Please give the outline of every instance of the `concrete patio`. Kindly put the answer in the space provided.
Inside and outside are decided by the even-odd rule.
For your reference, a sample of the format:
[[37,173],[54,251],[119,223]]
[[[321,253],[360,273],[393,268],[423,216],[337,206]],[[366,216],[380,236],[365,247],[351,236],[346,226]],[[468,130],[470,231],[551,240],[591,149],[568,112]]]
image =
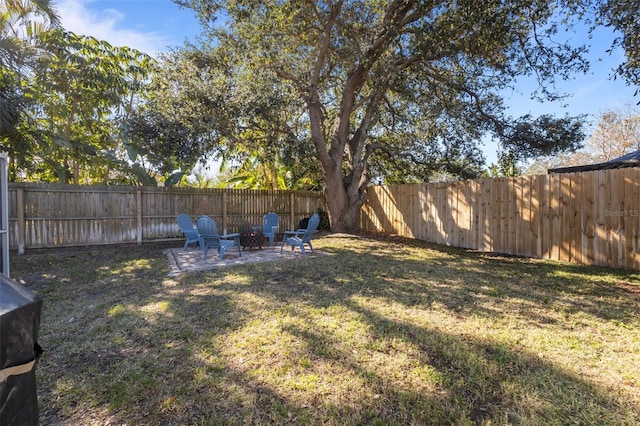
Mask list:
[[307,247],[307,256],[303,255],[298,248],[291,252],[291,246],[286,245],[282,254],[280,252],[280,243],[272,247],[267,245],[261,249],[256,248],[241,250],[241,256],[238,256],[238,251],[234,248],[226,252],[223,260],[219,262],[216,250],[209,250],[205,260],[201,250],[197,247],[190,246],[184,252],[182,248],[173,248],[165,250],[169,261],[171,270],[170,275],[180,274],[186,272],[210,270],[226,266],[264,262],[270,262],[287,259],[292,259],[318,256],[322,254],[316,250],[312,253]]

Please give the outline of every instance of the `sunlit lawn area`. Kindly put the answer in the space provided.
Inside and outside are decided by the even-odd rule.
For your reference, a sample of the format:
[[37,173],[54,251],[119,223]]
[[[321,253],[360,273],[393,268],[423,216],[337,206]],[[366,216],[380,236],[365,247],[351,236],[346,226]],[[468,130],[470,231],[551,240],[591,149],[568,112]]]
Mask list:
[[323,235],[313,246],[324,254],[305,259],[246,265],[169,277],[169,265],[161,247],[152,245],[34,252],[12,258],[12,275],[45,298],[39,341],[45,350],[36,370],[42,424],[151,424],[310,424],[314,425],[397,424],[631,425],[640,423],[640,273],[479,254],[401,239]]

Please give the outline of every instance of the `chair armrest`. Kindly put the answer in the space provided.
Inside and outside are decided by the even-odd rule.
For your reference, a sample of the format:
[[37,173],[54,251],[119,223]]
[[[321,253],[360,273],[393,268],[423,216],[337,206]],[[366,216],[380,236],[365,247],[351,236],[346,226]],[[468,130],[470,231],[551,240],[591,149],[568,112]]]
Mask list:
[[294,231],[285,231],[283,235],[283,238],[287,236],[288,235],[297,236],[305,233],[307,231],[305,230],[298,230]]
[[264,230],[263,233],[266,231],[268,233],[274,233],[274,235],[279,228],[279,226],[278,225],[274,225],[276,226],[266,227],[268,228]]
[[219,235],[219,238],[224,239],[239,237],[241,235],[238,233],[230,233],[232,234],[227,234]]

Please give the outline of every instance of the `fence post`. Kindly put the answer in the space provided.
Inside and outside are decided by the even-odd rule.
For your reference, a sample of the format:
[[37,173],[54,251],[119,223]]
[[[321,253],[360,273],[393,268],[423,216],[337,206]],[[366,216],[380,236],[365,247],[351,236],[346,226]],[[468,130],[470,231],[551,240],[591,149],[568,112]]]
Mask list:
[[25,250],[25,217],[24,194],[24,188],[17,188],[16,200],[17,224],[18,232],[17,236],[18,252],[20,254],[24,254]]
[[296,224],[295,223],[295,193],[292,191],[290,194],[290,216],[291,230],[296,230],[297,228]]
[[222,196],[222,224],[223,234],[227,234],[227,212],[228,214],[227,206],[227,189],[224,189]]
[[137,189],[136,194],[136,199],[137,221],[136,226],[137,224],[137,244],[141,246],[143,238],[142,233],[143,228],[142,223],[142,193],[140,189]]

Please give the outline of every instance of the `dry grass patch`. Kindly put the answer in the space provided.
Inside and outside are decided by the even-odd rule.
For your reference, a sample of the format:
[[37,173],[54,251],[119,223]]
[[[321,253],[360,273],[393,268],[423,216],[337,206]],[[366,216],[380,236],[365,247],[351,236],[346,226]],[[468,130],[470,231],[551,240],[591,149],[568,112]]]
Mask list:
[[640,403],[640,277],[638,273],[472,253],[408,240],[326,235],[313,244],[327,256],[224,268],[168,278],[168,263],[159,246],[126,247],[40,252],[11,258],[13,276],[44,296],[44,308],[40,340],[45,352],[37,369],[42,424],[225,424],[546,424],[639,424]]

